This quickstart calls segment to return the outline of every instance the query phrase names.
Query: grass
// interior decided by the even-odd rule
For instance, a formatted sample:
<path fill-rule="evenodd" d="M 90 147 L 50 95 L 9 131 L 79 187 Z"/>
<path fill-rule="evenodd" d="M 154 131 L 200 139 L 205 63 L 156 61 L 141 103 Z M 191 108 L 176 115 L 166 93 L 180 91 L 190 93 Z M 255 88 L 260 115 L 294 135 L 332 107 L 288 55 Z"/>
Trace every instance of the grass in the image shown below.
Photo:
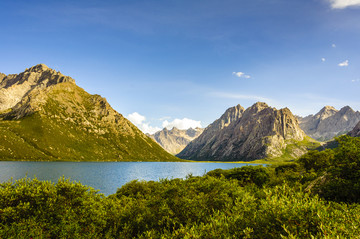
<path fill-rule="evenodd" d="M 291 140 L 286 142 L 287 146 L 286 147 L 283 151 L 283 154 L 279 157 L 271 157 L 263 159 L 257 160 L 254 161 L 265 163 L 266 162 L 270 164 L 271 163 L 272 164 L 282 162 L 289 162 L 293 161 L 298 157 L 293 153 L 298 150 L 303 150 L 305 149 L 306 151 L 310 150 L 314 150 L 320 147 L 321 143 L 307 136 L 301 141 L 295 141 Z"/>

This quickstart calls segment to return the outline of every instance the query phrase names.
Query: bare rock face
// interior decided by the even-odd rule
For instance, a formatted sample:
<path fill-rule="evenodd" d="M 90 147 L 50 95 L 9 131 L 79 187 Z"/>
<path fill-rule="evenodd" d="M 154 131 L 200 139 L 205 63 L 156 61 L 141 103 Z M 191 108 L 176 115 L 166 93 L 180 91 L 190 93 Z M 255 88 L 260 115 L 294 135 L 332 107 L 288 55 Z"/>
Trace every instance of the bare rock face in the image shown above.
<path fill-rule="evenodd" d="M 205 129 L 201 135 L 195 140 L 189 143 L 177 156 L 181 158 L 189 158 L 194 154 L 195 154 L 197 150 L 199 150 L 209 142 L 210 142 L 214 141 L 218 132 L 223 129 L 227 127 L 233 122 L 237 121 L 242 115 L 245 109 L 240 105 L 237 105 L 226 110 L 224 114 L 218 119 L 216 120 L 206 128 Z"/>
<path fill-rule="evenodd" d="M 204 129 L 200 128 L 181 130 L 174 127 L 173 129 L 169 130 L 166 128 L 162 129 L 164 130 L 159 131 L 154 134 L 149 136 L 153 139 L 161 146 L 167 151 L 172 154 L 176 154 L 183 150 L 190 142 L 196 138 L 202 133 Z"/>
<path fill-rule="evenodd" d="M 296 141 L 300 141 L 304 140 L 306 136 L 298 125 L 298 122 L 289 109 L 286 108 L 279 110 L 269 107 L 266 103 L 258 102 L 244 111 L 243 108 L 238 106 L 228 109 L 222 117 L 204 130 L 203 134 L 193 141 L 181 152 L 177 156 L 181 158 L 193 160 L 208 160 L 231 161 L 249 161 L 257 159 L 276 157 L 281 156 L 287 145 Z M 236 110 L 233 108 L 242 109 L 229 123 L 225 128 L 217 127 L 222 118 L 227 115 L 229 111 L 232 112 Z M 307 150 L 303 149 L 296 153 L 301 154 Z"/>
<path fill-rule="evenodd" d="M 347 133 L 352 130 L 355 126 L 360 120 L 360 112 L 356 112 L 348 106 L 344 107 L 337 111 L 334 107 L 326 106 L 317 113 L 318 114 L 308 116 L 303 118 L 298 116 L 300 126 L 304 131 L 308 135 L 316 140 L 325 141 L 329 140 L 336 136 Z"/>
<path fill-rule="evenodd" d="M 355 126 L 353 130 L 348 133 L 348 135 L 350 135 L 352 137 L 360 137 L 360 120 L 356 126 Z"/>
<path fill-rule="evenodd" d="M 23 99 L 27 95 L 32 91 L 41 90 L 53 85 L 60 83 L 65 82 L 75 83 L 75 81 L 70 77 L 64 75 L 49 68 L 43 64 L 39 64 L 37 65 L 25 70 L 25 72 L 18 74 L 14 74 L 8 75 L 0 74 L 0 112 L 7 110 L 13 107 Z"/>

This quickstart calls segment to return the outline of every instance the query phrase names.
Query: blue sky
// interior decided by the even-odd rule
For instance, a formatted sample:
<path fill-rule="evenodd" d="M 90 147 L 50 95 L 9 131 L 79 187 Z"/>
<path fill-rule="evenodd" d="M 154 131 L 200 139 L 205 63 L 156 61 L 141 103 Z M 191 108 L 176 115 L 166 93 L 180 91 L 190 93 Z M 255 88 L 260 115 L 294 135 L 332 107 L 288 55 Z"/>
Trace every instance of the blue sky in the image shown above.
<path fill-rule="evenodd" d="M 26 68 L 39 63 L 43 63 L 74 78 L 79 86 L 91 93 L 103 95 L 116 110 L 133 121 L 143 130 L 148 132 L 167 126 L 189 127 L 206 126 L 215 120 L 228 108 L 238 104 L 247 107 L 258 101 L 263 101 L 276 108 L 288 107 L 295 114 L 304 116 L 318 112 L 325 104 L 339 108 L 349 104 L 354 110 L 360 110 L 360 0 L 251 0 L 143 0 L 99 1 L 95 0 L 29 1 L 1 0 L 0 5 L 2 16 L 0 23 L 0 71 L 6 74 L 22 72 Z"/>

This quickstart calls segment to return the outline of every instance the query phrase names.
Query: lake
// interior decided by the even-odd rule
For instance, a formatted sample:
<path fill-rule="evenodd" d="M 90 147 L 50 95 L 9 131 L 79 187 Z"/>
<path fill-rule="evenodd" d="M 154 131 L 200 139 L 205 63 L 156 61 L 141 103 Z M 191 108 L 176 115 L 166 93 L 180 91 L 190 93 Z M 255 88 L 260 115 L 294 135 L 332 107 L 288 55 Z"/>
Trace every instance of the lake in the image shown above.
<path fill-rule="evenodd" d="M 12 178 L 15 180 L 26 176 L 31 178 L 35 177 L 40 180 L 49 180 L 56 183 L 58 179 L 63 176 L 73 181 L 77 181 L 83 184 L 99 190 L 106 195 L 114 194 L 117 189 L 126 183 L 132 180 L 136 180 L 157 181 L 162 178 L 184 178 L 188 175 L 201 176 L 210 171 L 218 168 L 227 169 L 249 165 L 256 165 L 254 164 L 228 163 L 212 163 L 190 162 L 35 162 L 5 161 L 0 161 L 0 182 L 5 182 Z"/>

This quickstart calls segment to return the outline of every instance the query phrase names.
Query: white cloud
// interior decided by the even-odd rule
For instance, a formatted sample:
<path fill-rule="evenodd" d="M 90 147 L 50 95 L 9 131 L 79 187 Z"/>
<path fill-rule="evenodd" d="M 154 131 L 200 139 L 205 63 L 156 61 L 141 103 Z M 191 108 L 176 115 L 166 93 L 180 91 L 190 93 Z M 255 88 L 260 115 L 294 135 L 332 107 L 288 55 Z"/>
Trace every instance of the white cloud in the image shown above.
<path fill-rule="evenodd" d="M 240 78 L 244 78 L 248 79 L 251 78 L 250 75 L 246 75 L 245 73 L 241 72 L 233 72 L 232 74 Z"/>
<path fill-rule="evenodd" d="M 353 7 L 360 6 L 360 0 L 329 0 L 330 4 L 331 2 L 331 7 L 334 9 L 343 9 L 349 7 Z"/>
<path fill-rule="evenodd" d="M 352 80 L 350 81 L 352 82 L 360 82 L 360 79 L 354 79 Z"/>
<path fill-rule="evenodd" d="M 154 134 L 156 132 L 160 130 L 162 129 L 158 127 L 156 127 L 150 126 L 148 122 L 144 122 L 146 121 L 146 117 L 139 114 L 140 113 L 135 112 L 133 113 L 128 115 L 127 118 L 135 125 L 144 133 Z"/>
<path fill-rule="evenodd" d="M 331 44 L 332 48 L 336 48 L 336 44 L 332 44 L 332 46 Z"/>
<path fill-rule="evenodd" d="M 272 102 L 272 100 L 264 97 L 253 95 L 236 94 L 223 92 L 214 92 L 210 95 L 220 98 L 235 99 L 252 100 L 266 102 Z"/>
<path fill-rule="evenodd" d="M 162 127 L 165 128 L 171 129 L 175 127 L 179 129 L 186 129 L 200 127 L 201 129 L 201 121 L 198 121 L 186 118 L 180 119 L 174 119 L 174 120 L 170 122 L 167 120 L 163 120 L 165 119 L 169 119 L 172 117 L 163 117 L 160 119 L 164 122 L 162 122 Z M 128 115 L 127 118 L 144 133 L 154 134 L 155 133 L 161 130 L 161 128 L 151 126 L 149 122 L 146 122 L 146 117 L 136 112 L 133 113 Z"/>
<path fill-rule="evenodd" d="M 338 64 L 338 66 L 343 67 L 350 65 L 349 64 L 348 60 L 345 60 L 345 61 Z"/>
<path fill-rule="evenodd" d="M 322 62 L 325 62 L 327 60 L 325 58 L 321 58 Z"/>
<path fill-rule="evenodd" d="M 203 127 L 201 125 L 201 121 L 198 121 L 186 118 L 182 118 L 184 119 L 174 119 L 174 120 L 170 122 L 166 120 L 162 123 L 162 125 L 164 128 L 171 129 L 174 127 L 178 128 L 179 129 L 186 129 L 199 127 L 199 128 Z"/>
<path fill-rule="evenodd" d="M 142 123 L 142 122 L 146 120 L 146 117 L 139 114 L 140 113 L 135 112 L 131 114 L 129 114 L 127 118 L 133 123 L 136 125 L 138 125 Z"/>
<path fill-rule="evenodd" d="M 152 134 L 156 133 L 156 132 L 161 130 L 161 128 L 157 127 L 150 126 L 149 123 L 144 123 L 139 126 L 138 127 L 143 133 L 147 133 Z"/>

